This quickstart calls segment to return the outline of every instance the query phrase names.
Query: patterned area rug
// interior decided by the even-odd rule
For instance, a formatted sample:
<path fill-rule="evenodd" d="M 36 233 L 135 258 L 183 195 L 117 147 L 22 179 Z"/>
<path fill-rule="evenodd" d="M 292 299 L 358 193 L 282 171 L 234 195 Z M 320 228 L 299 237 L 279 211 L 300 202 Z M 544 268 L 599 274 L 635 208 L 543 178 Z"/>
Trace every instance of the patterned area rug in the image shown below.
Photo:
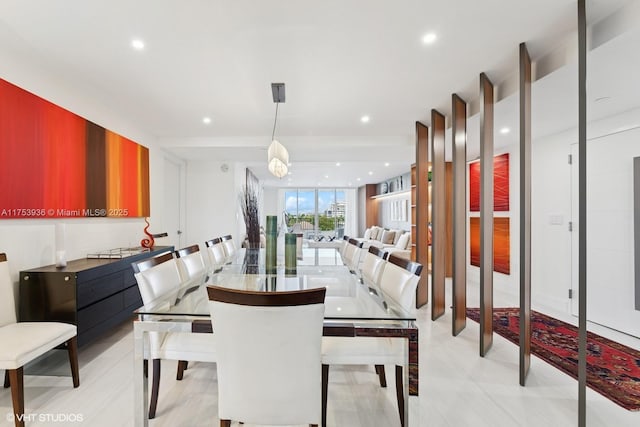
<path fill-rule="evenodd" d="M 595 334 L 588 331 L 587 342 L 587 386 L 626 409 L 632 411 L 640 411 L 640 351 L 631 348 Z M 571 325 L 532 310 L 532 332 L 531 353 L 577 379 L 578 375 L 578 329 Z M 517 345 L 519 341 L 519 308 L 494 308 L 494 331 Z M 466 316 L 479 323 L 479 308 L 468 308 Z"/>

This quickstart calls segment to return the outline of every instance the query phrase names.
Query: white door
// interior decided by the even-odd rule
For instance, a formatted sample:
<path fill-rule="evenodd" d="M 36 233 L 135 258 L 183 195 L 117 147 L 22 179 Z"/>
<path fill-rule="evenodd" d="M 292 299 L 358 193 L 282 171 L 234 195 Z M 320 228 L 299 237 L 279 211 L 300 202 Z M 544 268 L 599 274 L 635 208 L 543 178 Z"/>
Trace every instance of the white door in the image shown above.
<path fill-rule="evenodd" d="M 634 129 L 613 133 L 588 140 L 587 153 L 587 320 L 633 336 L 640 337 L 640 311 L 636 310 L 634 304 L 633 214 L 633 158 L 640 155 L 640 147 L 637 142 L 640 137 L 640 127 Z M 577 220 L 578 194 L 578 185 L 577 144 L 571 147 L 574 160 L 572 167 L 572 215 L 574 223 L 574 230 L 572 238 L 572 287 L 573 291 L 572 310 L 573 315 L 578 315 L 578 254 L 578 226 Z"/>
<path fill-rule="evenodd" d="M 164 177 L 164 218 L 165 230 L 169 235 L 169 239 L 168 244 L 175 246 L 176 249 L 182 248 L 182 243 L 181 239 L 183 230 L 183 208 L 184 204 L 182 188 L 183 187 L 182 164 L 165 157 L 164 168 L 165 172 Z"/>

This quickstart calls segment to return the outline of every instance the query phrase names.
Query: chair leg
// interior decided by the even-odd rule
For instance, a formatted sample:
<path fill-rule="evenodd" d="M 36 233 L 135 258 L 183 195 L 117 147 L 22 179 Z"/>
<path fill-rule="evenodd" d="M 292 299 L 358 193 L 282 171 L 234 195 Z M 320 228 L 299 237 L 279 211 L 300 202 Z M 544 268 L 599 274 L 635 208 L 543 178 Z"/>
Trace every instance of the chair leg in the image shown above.
<path fill-rule="evenodd" d="M 160 359 L 153 359 L 152 382 L 152 390 L 150 402 L 149 413 L 149 419 L 155 418 L 156 413 L 159 390 L 161 370 Z"/>
<path fill-rule="evenodd" d="M 182 361 L 182 360 L 178 362 L 177 371 L 176 380 L 182 380 L 183 378 L 184 371 L 187 370 L 188 362 L 189 361 Z"/>
<path fill-rule="evenodd" d="M 403 366 L 396 366 L 396 370 L 395 374 L 396 380 L 396 390 L 397 400 L 401 426 L 404 427 L 405 423 L 404 402 L 404 397 L 403 374 Z"/>
<path fill-rule="evenodd" d="M 10 386 L 9 378 L 9 374 L 8 370 L 5 370 L 4 384 L 4 388 L 9 388 Z"/>
<path fill-rule="evenodd" d="M 221 418 L 220 423 L 220 427 L 231 427 L 231 421 L 229 420 L 222 420 Z"/>
<path fill-rule="evenodd" d="M 79 380 L 78 353 L 77 348 L 77 336 L 75 336 L 67 341 L 67 347 L 69 359 L 72 375 L 73 384 L 74 388 L 78 388 L 80 383 Z"/>
<path fill-rule="evenodd" d="M 384 365 L 375 365 L 375 370 L 379 377 L 380 385 L 382 387 L 387 387 L 385 369 Z"/>
<path fill-rule="evenodd" d="M 322 405 L 321 407 L 322 415 L 321 419 L 322 427 L 326 427 L 327 409 L 328 384 L 329 369 L 329 365 L 323 364 L 322 367 Z"/>
<path fill-rule="evenodd" d="M 13 404 L 14 418 L 15 427 L 24 427 L 24 399 L 23 376 L 23 367 L 21 367 L 16 369 L 8 370 Z"/>

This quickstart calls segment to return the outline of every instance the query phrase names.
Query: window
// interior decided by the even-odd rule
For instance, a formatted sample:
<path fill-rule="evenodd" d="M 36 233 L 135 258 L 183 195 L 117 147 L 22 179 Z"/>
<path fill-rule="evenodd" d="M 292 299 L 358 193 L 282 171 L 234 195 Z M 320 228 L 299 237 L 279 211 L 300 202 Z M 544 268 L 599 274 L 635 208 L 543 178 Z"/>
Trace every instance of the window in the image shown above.
<path fill-rule="evenodd" d="M 346 194 L 348 190 L 342 189 L 293 189 L 285 191 L 284 209 L 287 226 L 291 232 L 303 233 L 305 238 L 319 240 L 330 240 L 342 237 L 345 233 L 345 225 L 347 213 L 352 210 L 348 206 Z"/>

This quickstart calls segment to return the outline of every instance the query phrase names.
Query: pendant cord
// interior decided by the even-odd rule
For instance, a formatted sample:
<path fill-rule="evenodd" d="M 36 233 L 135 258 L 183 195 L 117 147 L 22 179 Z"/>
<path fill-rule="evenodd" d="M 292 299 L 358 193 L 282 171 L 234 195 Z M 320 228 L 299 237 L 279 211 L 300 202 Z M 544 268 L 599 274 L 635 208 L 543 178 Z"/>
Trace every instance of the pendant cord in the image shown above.
<path fill-rule="evenodd" d="M 278 108 L 279 104 L 280 103 L 276 102 L 276 110 L 275 117 L 272 134 L 272 142 L 274 139 L 275 133 L 277 121 L 278 113 Z"/>

